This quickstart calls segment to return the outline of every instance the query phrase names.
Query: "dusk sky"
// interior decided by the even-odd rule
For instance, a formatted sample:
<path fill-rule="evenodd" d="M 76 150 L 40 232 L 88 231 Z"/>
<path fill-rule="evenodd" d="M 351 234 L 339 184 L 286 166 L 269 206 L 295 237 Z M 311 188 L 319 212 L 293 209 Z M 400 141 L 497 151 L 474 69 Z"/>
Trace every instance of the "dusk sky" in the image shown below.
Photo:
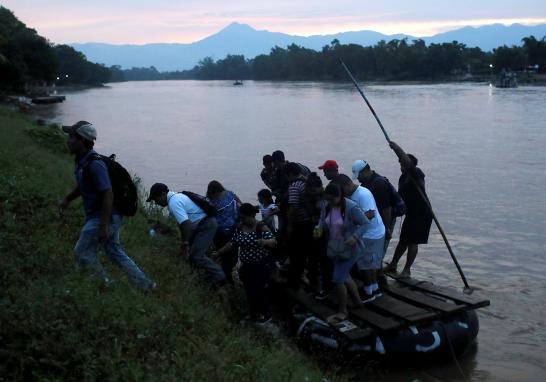
<path fill-rule="evenodd" d="M 273 1 L 221 0 L 51 0 L 0 0 L 0 5 L 12 10 L 19 19 L 55 43 L 91 42 L 124 43 L 140 44 L 158 42 L 190 43 L 211 35 L 234 21 L 248 24 L 257 29 L 301 35 L 328 34 L 347 31 L 368 29 L 388 34 L 403 33 L 419 36 L 426 36 L 468 25 L 475 26 L 496 23 L 510 24 L 514 23 L 531 24 L 546 23 L 546 0 L 463 0 L 453 1 L 421 0 L 377 0 L 373 1 L 355 0 L 277 0 Z"/>

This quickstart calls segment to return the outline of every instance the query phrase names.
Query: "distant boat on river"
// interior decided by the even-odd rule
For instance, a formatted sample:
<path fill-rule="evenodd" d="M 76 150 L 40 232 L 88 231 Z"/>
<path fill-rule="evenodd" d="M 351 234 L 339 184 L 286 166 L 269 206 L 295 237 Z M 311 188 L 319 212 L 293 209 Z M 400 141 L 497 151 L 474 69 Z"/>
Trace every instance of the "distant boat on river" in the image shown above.
<path fill-rule="evenodd" d="M 511 71 L 506 71 L 503 69 L 494 84 L 495 87 L 500 88 L 517 88 L 518 86 L 517 78 L 515 73 Z"/>
<path fill-rule="evenodd" d="M 241 86 L 243 85 L 243 81 L 241 80 L 237 80 L 232 84 L 235 86 Z"/>
<path fill-rule="evenodd" d="M 63 102 L 66 98 L 65 96 L 51 95 L 50 96 L 46 96 L 34 97 L 31 99 L 32 103 L 37 104 L 47 104 L 58 103 Z"/>

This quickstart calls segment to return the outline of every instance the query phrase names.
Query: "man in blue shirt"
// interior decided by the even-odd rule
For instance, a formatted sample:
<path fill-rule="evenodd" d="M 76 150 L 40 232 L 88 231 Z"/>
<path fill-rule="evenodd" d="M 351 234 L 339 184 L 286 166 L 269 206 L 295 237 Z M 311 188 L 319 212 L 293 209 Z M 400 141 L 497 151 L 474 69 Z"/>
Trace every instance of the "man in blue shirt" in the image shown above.
<path fill-rule="evenodd" d="M 112 283 L 97 258 L 98 246 L 102 245 L 109 258 L 123 269 L 132 284 L 145 291 L 149 291 L 155 287 L 155 283 L 148 279 L 135 263 L 126 254 L 120 245 L 119 232 L 122 222 L 122 217 L 116 210 L 113 204 L 113 192 L 107 166 L 102 160 L 93 158 L 98 154 L 93 148 L 97 135 L 96 130 L 90 122 L 80 121 L 71 126 L 63 126 L 63 131 L 68 134 L 68 147 L 71 153 L 75 155 L 75 176 L 77 183 L 76 187 L 66 196 L 59 206 L 61 216 L 71 201 L 81 196 L 85 213 L 85 223 L 81 231 L 79 239 L 75 247 L 76 257 L 82 268 L 89 270 L 93 274 L 101 277 L 107 287 Z"/>

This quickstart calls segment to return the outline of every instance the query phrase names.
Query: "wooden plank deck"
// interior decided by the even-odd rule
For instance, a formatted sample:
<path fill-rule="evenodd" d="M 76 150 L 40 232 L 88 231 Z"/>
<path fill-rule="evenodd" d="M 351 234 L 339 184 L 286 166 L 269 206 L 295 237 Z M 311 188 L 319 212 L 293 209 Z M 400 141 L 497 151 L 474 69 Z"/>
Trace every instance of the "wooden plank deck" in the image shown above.
<path fill-rule="evenodd" d="M 412 324 L 418 323 L 436 318 L 438 315 L 436 312 L 419 307 L 390 296 L 387 294 L 383 294 L 383 295 L 366 304 L 397 317 L 405 320 Z"/>
<path fill-rule="evenodd" d="M 290 296 L 303 305 L 303 306 L 322 320 L 326 322 L 326 318 L 336 313 L 338 311 L 325 304 L 317 301 L 310 295 L 301 289 L 296 292 L 290 289 L 286 289 L 286 291 Z M 369 328 L 362 328 L 355 323 L 348 319 L 335 324 L 330 325 L 341 334 L 353 341 L 368 337 L 375 332 Z"/>
<path fill-rule="evenodd" d="M 387 273 L 388 276 L 394 279 L 398 282 L 412 287 L 419 290 L 447 298 L 453 300 L 454 302 L 467 305 L 467 309 L 470 308 L 475 309 L 488 306 L 490 305 L 490 301 L 477 295 L 467 295 L 452 288 L 439 286 L 433 284 L 425 281 L 422 281 L 411 278 L 401 278 L 392 273 Z"/>
<path fill-rule="evenodd" d="M 468 309 L 466 304 L 449 303 L 438 298 L 432 297 L 412 288 L 403 286 L 402 284 L 390 282 L 389 284 L 381 289 L 391 295 L 420 306 L 424 306 L 441 312 L 445 314 L 449 314 Z"/>
<path fill-rule="evenodd" d="M 489 300 L 484 299 L 477 295 L 467 295 L 454 289 L 434 285 L 430 283 L 409 278 L 404 279 L 388 274 L 392 278 L 387 285 L 382 288 L 383 295 L 367 303 L 361 308 L 349 309 L 349 319 L 331 326 L 342 335 L 353 341 L 368 337 L 372 335 L 396 330 L 413 325 L 427 322 L 441 317 L 445 318 L 463 311 L 484 307 L 490 304 Z M 296 292 L 287 288 L 286 293 L 320 319 L 324 321 L 337 311 L 337 297 L 332 293 L 325 301 L 319 301 L 302 289 Z"/>
<path fill-rule="evenodd" d="M 371 327 L 384 331 L 396 330 L 404 326 L 406 324 L 404 322 L 392 317 L 392 315 L 378 313 L 370 309 L 366 306 L 359 308 L 349 308 L 350 315 L 364 322 Z M 337 297 L 332 293 L 326 300 L 332 307 L 337 307 Z"/>

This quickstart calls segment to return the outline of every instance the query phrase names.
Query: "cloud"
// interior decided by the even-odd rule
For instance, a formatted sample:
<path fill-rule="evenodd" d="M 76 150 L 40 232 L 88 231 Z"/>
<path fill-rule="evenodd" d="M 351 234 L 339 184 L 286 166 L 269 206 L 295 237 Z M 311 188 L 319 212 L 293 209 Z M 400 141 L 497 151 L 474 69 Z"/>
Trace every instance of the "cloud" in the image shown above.
<path fill-rule="evenodd" d="M 468 25 L 477 26 L 495 23 L 511 24 L 516 22 L 524 24 L 546 23 L 546 8 L 543 0 L 521 0 L 517 3 L 511 0 L 458 0 L 457 6 L 449 6 L 442 2 L 427 0 L 414 1 L 394 0 L 371 1 L 357 0 L 322 1 L 318 0 L 277 0 L 273 2 L 260 2 L 245 0 L 186 0 L 182 2 L 167 0 L 118 0 L 114 2 L 105 0 L 50 0 L 46 2 L 34 0 L 3 0 L 4 5 L 12 10 L 26 23 L 51 40 L 57 43 L 98 41 L 114 43 L 191 42 L 207 37 L 234 21 L 249 24 L 255 28 L 300 35 L 327 34 L 346 31 L 368 29 L 388 34 L 403 33 L 419 36 L 429 35 Z"/>

